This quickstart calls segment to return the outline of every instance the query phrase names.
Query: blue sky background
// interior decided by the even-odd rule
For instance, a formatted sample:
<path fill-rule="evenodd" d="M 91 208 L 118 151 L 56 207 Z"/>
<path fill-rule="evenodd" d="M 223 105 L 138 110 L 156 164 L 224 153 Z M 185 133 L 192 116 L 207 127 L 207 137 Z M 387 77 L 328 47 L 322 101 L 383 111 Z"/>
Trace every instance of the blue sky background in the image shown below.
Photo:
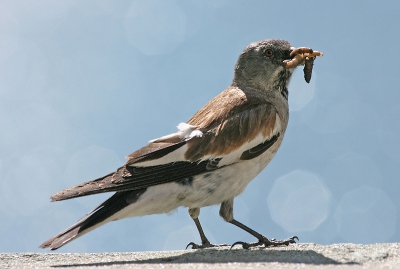
<path fill-rule="evenodd" d="M 311 84 L 304 82 L 301 66 L 295 73 L 289 89 L 290 121 L 281 149 L 270 164 L 235 201 L 235 218 L 268 237 L 281 238 L 297 235 L 301 241 L 325 244 L 344 242 L 361 243 L 399 242 L 400 174 L 400 123 L 399 27 L 400 1 L 189 1 L 146 0 L 128 1 L 39 1 L 0 1 L 0 252 L 43 251 L 37 247 L 45 240 L 69 226 L 111 194 L 104 194 L 55 203 L 50 203 L 49 196 L 57 191 L 110 173 L 125 162 L 124 157 L 153 139 L 175 131 L 178 124 L 187 120 L 210 99 L 230 85 L 237 57 L 245 46 L 254 41 L 270 38 L 286 39 L 295 46 L 309 46 L 326 54 L 316 60 Z M 140 251 L 182 249 L 191 241 L 200 242 L 196 228 L 184 207 L 176 212 L 123 220 L 106 225 L 61 248 L 60 252 Z M 221 219 L 218 214 L 219 206 L 202 209 L 200 219 L 207 235 L 212 243 L 232 243 L 238 241 L 255 241 L 251 236 Z"/>

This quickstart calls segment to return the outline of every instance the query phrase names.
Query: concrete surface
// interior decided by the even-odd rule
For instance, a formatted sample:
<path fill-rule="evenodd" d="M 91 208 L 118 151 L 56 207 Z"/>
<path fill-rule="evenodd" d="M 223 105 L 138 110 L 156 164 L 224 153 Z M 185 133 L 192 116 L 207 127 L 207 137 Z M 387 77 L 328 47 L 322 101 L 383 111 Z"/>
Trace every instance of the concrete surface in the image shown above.
<path fill-rule="evenodd" d="M 85 254 L 33 253 L 0 253 L 0 268 L 259 268 L 263 267 L 280 268 L 350 268 L 354 269 L 361 268 L 400 268 L 400 243 L 364 245 L 348 244 L 321 245 L 311 244 L 298 244 L 286 247 L 272 248 L 257 248 L 249 250 L 240 249 L 240 247 L 230 250 L 226 247 L 202 250 L 189 250 L 154 252 L 120 253 L 89 253 Z"/>

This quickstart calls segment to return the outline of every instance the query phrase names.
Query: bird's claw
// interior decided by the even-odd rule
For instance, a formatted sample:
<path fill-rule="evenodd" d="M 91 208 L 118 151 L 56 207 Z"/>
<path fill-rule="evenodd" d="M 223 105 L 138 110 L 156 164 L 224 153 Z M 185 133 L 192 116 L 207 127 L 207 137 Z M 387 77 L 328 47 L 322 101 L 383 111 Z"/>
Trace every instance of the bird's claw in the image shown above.
<path fill-rule="evenodd" d="M 188 249 L 189 246 L 192 246 L 192 249 L 198 249 L 200 246 L 193 242 L 189 242 L 191 243 L 188 243 L 185 249 Z"/>
<path fill-rule="evenodd" d="M 231 249 L 236 245 L 242 245 L 243 250 L 244 249 L 248 249 L 251 247 L 259 246 L 263 245 L 266 247 L 268 247 L 273 246 L 271 247 L 280 246 L 293 244 L 297 243 L 295 239 L 299 240 L 300 239 L 296 236 L 293 236 L 284 240 L 269 239 L 263 236 L 258 242 L 252 243 L 248 243 L 240 241 L 236 242 L 233 245 L 232 243 Z"/>
<path fill-rule="evenodd" d="M 202 249 L 216 247 L 231 246 L 227 244 L 215 245 L 208 242 L 203 243 L 200 245 L 197 244 L 193 242 L 191 242 L 186 246 L 185 250 L 186 248 L 187 250 L 190 245 L 192 248 L 193 249 Z"/>
<path fill-rule="evenodd" d="M 244 249 L 248 249 L 250 248 L 251 244 L 245 242 L 239 241 L 235 242 L 234 244 L 232 244 L 230 249 L 231 249 L 236 245 L 242 245 L 243 250 Z"/>
<path fill-rule="evenodd" d="M 285 245 L 287 246 L 291 244 L 295 244 L 296 242 L 295 238 L 296 239 L 298 240 L 300 239 L 296 236 L 293 236 L 284 240 L 269 239 L 265 237 L 263 237 L 261 241 L 260 239 L 259 242 L 260 244 L 264 244 L 265 247 L 274 246 L 281 246 Z"/>

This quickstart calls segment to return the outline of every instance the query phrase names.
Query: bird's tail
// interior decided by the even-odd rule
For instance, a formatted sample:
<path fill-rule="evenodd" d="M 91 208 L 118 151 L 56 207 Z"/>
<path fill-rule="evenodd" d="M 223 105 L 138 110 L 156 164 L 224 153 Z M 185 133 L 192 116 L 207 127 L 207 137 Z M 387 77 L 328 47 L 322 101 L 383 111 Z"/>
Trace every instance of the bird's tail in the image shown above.
<path fill-rule="evenodd" d="M 41 248 L 50 248 L 50 250 L 55 250 L 98 227 L 103 225 L 111 221 L 118 219 L 116 215 L 120 211 L 127 206 L 137 201 L 141 195 L 146 189 L 132 191 L 118 192 L 87 214 L 80 220 L 78 222 L 67 229 L 51 238 L 40 245 Z"/>

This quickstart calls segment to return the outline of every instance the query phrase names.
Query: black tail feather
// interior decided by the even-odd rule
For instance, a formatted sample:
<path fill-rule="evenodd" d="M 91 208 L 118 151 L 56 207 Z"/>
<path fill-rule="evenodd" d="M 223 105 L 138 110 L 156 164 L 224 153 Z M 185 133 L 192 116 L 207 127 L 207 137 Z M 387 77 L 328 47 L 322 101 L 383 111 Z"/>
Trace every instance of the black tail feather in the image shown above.
<path fill-rule="evenodd" d="M 116 193 L 107 200 L 94 209 L 85 216 L 79 221 L 75 224 L 67 229 L 51 238 L 39 246 L 42 248 L 50 248 L 50 250 L 55 250 L 66 244 L 71 241 L 96 228 L 108 222 L 113 220 L 112 216 L 127 206 L 131 204 L 136 202 L 139 198 L 146 190 L 145 188 L 141 190 L 118 192 Z"/>

